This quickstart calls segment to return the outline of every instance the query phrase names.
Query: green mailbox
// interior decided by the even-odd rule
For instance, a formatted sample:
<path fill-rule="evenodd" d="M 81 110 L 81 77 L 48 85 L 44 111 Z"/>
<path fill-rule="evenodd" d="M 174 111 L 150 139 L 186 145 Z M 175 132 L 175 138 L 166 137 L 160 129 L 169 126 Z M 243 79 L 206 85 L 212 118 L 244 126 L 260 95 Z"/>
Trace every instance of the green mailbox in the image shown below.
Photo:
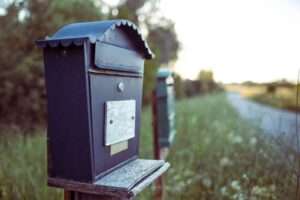
<path fill-rule="evenodd" d="M 156 85 L 154 94 L 156 104 L 155 109 L 156 117 L 157 127 L 159 146 L 162 148 L 166 147 L 170 147 L 176 133 L 175 124 L 175 100 L 174 85 L 173 72 L 166 68 L 160 68 L 157 73 L 156 80 Z"/>

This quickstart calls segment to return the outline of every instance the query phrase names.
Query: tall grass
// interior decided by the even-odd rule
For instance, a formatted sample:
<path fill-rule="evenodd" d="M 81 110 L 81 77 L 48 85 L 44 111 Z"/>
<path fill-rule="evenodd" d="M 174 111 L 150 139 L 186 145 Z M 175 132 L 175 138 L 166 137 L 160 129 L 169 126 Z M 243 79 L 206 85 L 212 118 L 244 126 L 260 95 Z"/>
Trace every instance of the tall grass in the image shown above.
<path fill-rule="evenodd" d="M 200 98 L 196 98 L 177 103 L 177 123 L 178 133 L 175 144 L 172 148 L 169 159 L 171 163 L 172 167 L 169 171 L 167 179 L 168 183 L 168 193 L 169 199 L 292 199 L 295 186 L 295 181 L 291 167 L 286 161 L 285 156 L 273 141 L 262 134 L 260 130 L 240 118 L 233 108 L 227 102 L 224 95 L 216 95 Z"/>
<path fill-rule="evenodd" d="M 38 134 L 30 137 L 26 137 L 21 134 L 13 135 L 4 134 L 2 133 L 0 137 L 0 199 L 11 200 L 22 199 L 26 200 L 43 199 L 62 199 L 62 194 L 59 190 L 48 187 L 46 187 L 46 161 L 45 157 L 46 153 L 46 138 L 43 134 Z"/>
<path fill-rule="evenodd" d="M 241 94 L 241 96 L 251 99 L 258 102 L 278 108 L 284 109 L 292 111 L 299 111 L 299 109 L 297 105 L 296 106 L 297 90 L 297 85 L 288 87 L 282 86 L 274 86 L 274 92 L 270 93 L 269 91 L 268 93 L 268 86 L 266 85 L 261 84 L 261 85 L 250 86 L 242 85 L 226 85 L 225 87 L 227 91 L 233 92 L 237 92 Z"/>
<path fill-rule="evenodd" d="M 220 94 L 178 101 L 176 107 L 177 133 L 174 144 L 167 159 L 172 165 L 165 176 L 166 188 L 166 199 L 241 199 L 292 199 L 295 183 L 295 179 L 291 175 L 290 165 L 286 162 L 279 149 L 269 139 L 264 137 L 259 130 L 241 119 L 229 104 L 223 94 Z M 45 144 L 45 136 L 41 134 L 25 137 L 18 135 L 1 134 L 0 139 L 0 199 L 32 199 L 63 199 L 61 190 L 46 187 Z M 150 108 L 146 108 L 143 112 L 140 147 L 140 155 L 144 158 L 153 158 L 151 116 Z M 151 199 L 153 187 L 150 187 L 140 195 L 137 199 Z"/>

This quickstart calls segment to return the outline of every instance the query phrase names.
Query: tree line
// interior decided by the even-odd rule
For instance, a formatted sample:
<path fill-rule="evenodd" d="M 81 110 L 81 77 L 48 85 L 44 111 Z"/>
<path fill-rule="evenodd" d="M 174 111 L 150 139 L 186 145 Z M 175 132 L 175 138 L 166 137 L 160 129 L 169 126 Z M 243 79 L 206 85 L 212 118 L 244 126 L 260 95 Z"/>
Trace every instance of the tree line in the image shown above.
<path fill-rule="evenodd" d="M 214 78 L 214 76 L 213 71 L 209 70 L 201 70 L 198 75 L 196 80 L 192 80 L 186 79 L 188 80 L 184 80 L 177 74 L 175 74 L 175 88 L 176 98 L 179 99 L 187 97 L 192 97 L 197 95 L 201 95 L 223 90 L 222 85 L 217 83 Z"/>
<path fill-rule="evenodd" d="M 144 92 L 143 96 L 145 104 L 150 101 L 151 91 L 154 86 L 155 76 L 158 67 L 163 64 L 167 64 L 172 61 L 176 60 L 179 44 L 173 22 L 163 17 L 159 17 L 158 12 L 158 0 L 125 0 L 114 6 L 109 5 L 101 0 L 13 0 L 0 2 L 0 25 L 1 29 L 0 36 L 0 98 L 0 126 L 7 126 L 17 125 L 26 128 L 31 128 L 37 125 L 44 125 L 46 121 L 46 97 L 43 70 L 42 52 L 35 45 L 35 40 L 50 36 L 65 24 L 76 22 L 112 19 L 128 19 L 141 27 L 151 48 L 155 54 L 156 58 L 145 63 Z"/>

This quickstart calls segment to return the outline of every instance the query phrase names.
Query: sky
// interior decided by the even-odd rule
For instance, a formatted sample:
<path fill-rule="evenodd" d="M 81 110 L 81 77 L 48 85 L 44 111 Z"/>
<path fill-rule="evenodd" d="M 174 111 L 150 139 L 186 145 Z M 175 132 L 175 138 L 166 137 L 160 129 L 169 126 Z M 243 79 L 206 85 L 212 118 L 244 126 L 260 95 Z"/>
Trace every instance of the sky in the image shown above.
<path fill-rule="evenodd" d="M 201 69 L 209 69 L 213 71 L 216 80 L 226 83 L 237 82 L 241 82 L 249 80 L 259 82 L 264 82 L 285 79 L 295 81 L 300 67 L 300 0 L 192 0 L 178 1 L 172 0 L 161 0 L 161 14 L 175 21 L 175 26 L 181 45 L 181 49 L 178 60 L 174 65 L 174 69 L 184 78 L 195 79 Z"/>
<path fill-rule="evenodd" d="M 300 70 L 300 0 L 184 0 L 160 0 L 160 14 L 174 21 L 177 34 L 181 44 L 181 48 L 178 59 L 174 64 L 173 69 L 184 78 L 195 79 L 201 69 L 208 69 L 214 71 L 215 80 L 226 83 L 249 81 L 264 82 L 285 79 L 293 81 L 297 80 L 298 71 Z M 112 5 L 116 5 L 124 0 L 104 0 Z M 0 4 L 9 2 L 11 0 L 0 0 Z M 4 10 L 0 10 L 0 14 L 3 14 Z"/>

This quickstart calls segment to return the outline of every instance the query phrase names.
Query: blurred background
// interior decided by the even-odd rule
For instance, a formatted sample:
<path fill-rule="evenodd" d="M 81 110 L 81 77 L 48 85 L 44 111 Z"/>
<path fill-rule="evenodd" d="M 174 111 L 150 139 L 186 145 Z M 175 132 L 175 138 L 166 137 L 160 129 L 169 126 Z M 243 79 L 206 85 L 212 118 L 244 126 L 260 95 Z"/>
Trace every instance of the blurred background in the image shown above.
<path fill-rule="evenodd" d="M 297 114 L 299 110 L 298 103 L 298 80 L 300 41 L 300 2 L 296 0 L 217 0 L 203 1 L 139 0 L 0 0 L 0 167 L 0 199 L 63 199 L 61 190 L 46 187 L 45 136 L 47 123 L 46 98 L 42 51 L 35 46 L 35 40 L 50 36 L 64 25 L 73 22 L 114 19 L 128 19 L 138 25 L 156 56 L 155 59 L 146 62 L 145 67 L 143 103 L 143 124 L 141 142 L 141 155 L 152 158 L 151 93 L 155 85 L 155 76 L 158 68 L 167 67 L 174 71 L 175 82 L 177 135 L 168 159 L 173 164 L 166 177 L 166 199 L 299 199 L 299 140 Z M 142 199 L 151 199 L 153 187 L 138 197 Z"/>

